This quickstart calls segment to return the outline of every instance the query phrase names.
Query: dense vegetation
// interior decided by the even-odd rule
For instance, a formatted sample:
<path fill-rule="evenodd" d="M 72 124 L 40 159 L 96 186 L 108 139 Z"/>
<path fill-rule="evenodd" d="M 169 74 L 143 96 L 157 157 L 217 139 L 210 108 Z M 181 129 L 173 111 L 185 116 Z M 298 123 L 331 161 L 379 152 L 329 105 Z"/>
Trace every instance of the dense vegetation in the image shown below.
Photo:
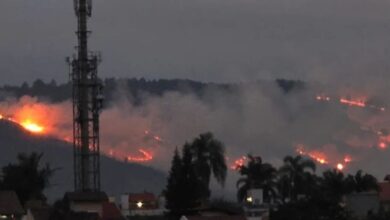
<path fill-rule="evenodd" d="M 148 80 L 131 78 L 133 79 L 122 79 L 108 78 L 103 81 L 104 87 L 104 93 L 108 103 L 118 95 L 118 91 L 125 91 L 127 95 L 132 97 L 133 104 L 140 104 L 143 100 L 144 94 L 149 94 L 155 96 L 160 96 L 167 92 L 179 92 L 183 94 L 191 93 L 199 96 L 203 96 L 207 89 L 216 89 L 224 91 L 228 93 L 233 92 L 238 88 L 239 84 L 206 83 L 189 80 L 174 79 L 170 80 Z M 20 86 L 15 86 L 5 85 L 0 88 L 0 100 L 10 96 L 11 95 L 17 98 L 27 95 L 35 97 L 41 97 L 53 102 L 59 102 L 71 99 L 72 91 L 71 83 L 58 84 L 53 80 L 48 83 L 46 83 L 39 79 L 30 85 L 28 83 L 24 83 Z M 285 93 L 304 88 L 305 84 L 301 81 L 279 79 L 275 81 L 275 85 Z M 256 83 L 260 85 L 260 81 Z"/>
<path fill-rule="evenodd" d="M 2 178 L 0 181 L 0 190 L 10 190 L 15 191 L 19 198 L 22 204 L 24 204 L 30 200 L 47 200 L 43 192 L 49 185 L 49 181 L 55 170 L 51 168 L 49 164 L 44 165 L 46 166 L 41 167 L 41 160 L 44 154 L 32 153 L 28 155 L 22 153 L 18 155 L 17 162 L 16 164 L 11 163 L 6 166 L 2 168 Z"/>
<path fill-rule="evenodd" d="M 355 175 L 350 174 L 346 175 L 337 169 L 324 171 L 319 177 L 316 173 L 316 166 L 314 162 L 299 156 L 285 156 L 283 165 L 277 168 L 270 164 L 263 161 L 261 157 L 248 155 L 248 163 L 237 168 L 242 177 L 237 182 L 237 194 L 238 202 L 243 205 L 247 204 L 248 191 L 252 189 L 263 189 L 263 200 L 271 207 L 271 220 L 348 220 L 353 220 L 351 213 L 346 209 L 345 196 L 352 193 L 370 192 L 378 192 L 379 188 L 378 183 L 375 177 L 360 170 Z M 167 199 L 167 207 L 172 215 L 180 216 L 182 214 L 194 213 L 202 209 L 209 199 L 210 194 L 209 187 L 210 176 L 213 173 L 219 183 L 223 184 L 226 174 L 226 166 L 224 162 L 224 155 L 223 144 L 214 138 L 210 132 L 201 135 L 192 142 L 184 145 L 181 153 L 176 149 L 168 179 L 168 183 L 165 194 Z M 376 215 L 371 215 L 367 219 L 383 219 L 387 214 L 383 212 Z"/>

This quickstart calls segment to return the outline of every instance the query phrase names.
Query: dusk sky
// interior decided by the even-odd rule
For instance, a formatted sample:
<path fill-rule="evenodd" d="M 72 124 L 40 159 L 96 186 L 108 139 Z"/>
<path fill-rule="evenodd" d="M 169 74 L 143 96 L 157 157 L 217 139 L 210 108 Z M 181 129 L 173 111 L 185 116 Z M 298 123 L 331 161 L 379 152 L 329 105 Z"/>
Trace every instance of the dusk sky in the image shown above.
<path fill-rule="evenodd" d="M 91 49 L 102 51 L 103 61 L 99 70 L 100 77 L 143 77 L 151 79 L 164 78 L 187 78 L 195 80 L 225 82 L 261 79 L 272 79 L 278 77 L 316 81 L 354 83 L 374 83 L 387 79 L 390 68 L 390 1 L 380 0 L 177 0 L 94 0 L 93 16 L 90 20 L 91 38 Z M 16 84 L 41 78 L 47 81 L 54 79 L 60 82 L 66 82 L 68 75 L 65 57 L 74 53 L 76 23 L 72 0 L 0 0 L 0 27 L 2 28 L 0 38 L 0 84 Z"/>

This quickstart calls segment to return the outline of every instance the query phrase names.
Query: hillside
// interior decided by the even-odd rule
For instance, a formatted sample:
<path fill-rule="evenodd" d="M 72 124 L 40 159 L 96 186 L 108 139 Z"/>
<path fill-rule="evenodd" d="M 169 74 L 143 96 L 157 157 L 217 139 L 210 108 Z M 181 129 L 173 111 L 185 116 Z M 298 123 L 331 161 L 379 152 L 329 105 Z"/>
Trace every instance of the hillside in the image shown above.
<path fill-rule="evenodd" d="M 73 189 L 73 166 L 72 149 L 70 144 L 46 137 L 42 137 L 34 136 L 23 130 L 17 125 L 4 121 L 0 121 L 0 141 L 1 145 L 0 152 L 0 166 L 3 166 L 16 160 L 16 155 L 20 152 L 30 152 L 35 151 L 44 153 L 44 162 L 50 163 L 52 167 L 60 168 L 55 174 L 51 182 L 53 185 L 46 193 L 48 197 L 52 201 L 63 196 L 64 192 L 69 191 Z M 110 195 L 118 195 L 124 192 L 151 191 L 159 194 L 165 185 L 166 176 L 163 172 L 144 166 L 138 164 L 124 163 L 102 156 L 101 161 L 102 189 Z"/>

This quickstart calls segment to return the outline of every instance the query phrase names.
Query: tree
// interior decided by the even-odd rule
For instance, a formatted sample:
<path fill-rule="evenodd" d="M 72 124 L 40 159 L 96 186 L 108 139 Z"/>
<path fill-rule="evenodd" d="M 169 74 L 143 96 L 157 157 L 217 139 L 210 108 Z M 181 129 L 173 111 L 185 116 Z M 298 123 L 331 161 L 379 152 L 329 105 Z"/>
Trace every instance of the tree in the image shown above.
<path fill-rule="evenodd" d="M 255 157 L 251 155 L 248 155 L 248 161 L 247 165 L 239 167 L 239 173 L 245 177 L 240 178 L 237 182 L 237 186 L 238 190 L 237 195 L 238 201 L 241 202 L 247 197 L 248 190 L 253 189 L 263 189 L 264 194 L 266 200 L 269 200 L 271 197 L 276 195 L 276 186 L 274 180 L 276 173 L 276 169 L 272 165 L 267 163 L 263 163 L 261 157 Z"/>
<path fill-rule="evenodd" d="M 363 172 L 362 170 L 358 170 L 355 175 L 348 175 L 348 176 L 346 180 L 351 188 L 353 188 L 353 191 L 358 192 L 356 193 L 368 191 L 374 190 L 372 191 L 378 191 L 379 189 L 379 187 L 377 179 L 373 176 L 369 174 L 364 174 L 363 176 Z"/>
<path fill-rule="evenodd" d="M 43 154 L 39 154 L 34 152 L 29 155 L 21 153 L 17 155 L 18 162 L 15 164 L 10 164 L 2 168 L 3 175 L 3 179 L 0 183 L 0 188 L 4 190 L 12 190 L 16 192 L 19 198 L 23 204 L 30 199 L 34 199 L 45 200 L 46 198 L 43 193 L 44 189 L 48 187 L 50 178 L 54 173 L 55 170 L 53 169 L 47 164 L 42 168 L 40 168 L 40 164 Z"/>
<path fill-rule="evenodd" d="M 185 144 L 182 153 L 182 158 L 177 149 L 175 151 L 170 172 L 169 173 L 168 181 L 165 193 L 167 201 L 166 208 L 170 210 L 171 215 L 179 216 L 190 212 L 196 208 L 200 206 L 201 201 L 199 197 L 203 185 L 199 182 L 195 173 L 194 167 L 192 163 L 192 157 L 189 144 Z"/>
<path fill-rule="evenodd" d="M 288 156 L 284 158 L 284 165 L 280 168 L 279 172 L 280 176 L 279 183 L 280 190 L 282 193 L 293 201 L 296 201 L 299 194 L 308 194 L 309 187 L 307 187 L 308 183 L 312 183 L 316 181 L 313 175 L 316 169 L 315 163 L 311 160 L 305 159 L 298 155 L 297 157 Z M 282 199 L 284 200 L 287 198 L 285 197 Z"/>
<path fill-rule="evenodd" d="M 182 183 L 183 168 L 182 161 L 178 152 L 177 148 L 174 153 L 174 156 L 172 160 L 171 170 L 170 170 L 167 182 L 168 182 L 167 185 L 165 193 L 166 201 L 166 208 L 172 212 L 178 212 L 182 209 L 183 199 L 183 193 L 184 191 Z"/>
<path fill-rule="evenodd" d="M 191 143 L 185 145 L 187 149 L 191 155 L 191 162 L 194 168 L 194 171 L 201 186 L 199 197 L 203 202 L 209 198 L 210 194 L 209 186 L 210 182 L 211 174 L 215 177 L 216 181 L 223 186 L 226 178 L 227 172 L 227 166 L 225 160 L 225 151 L 223 143 L 218 140 L 214 138 L 212 133 L 203 133 Z"/>
<path fill-rule="evenodd" d="M 324 172 L 323 174 L 323 178 L 321 180 L 321 190 L 323 195 L 324 193 L 324 199 L 331 200 L 329 201 L 337 204 L 341 202 L 342 202 L 342 198 L 347 194 L 352 192 L 354 190 L 346 179 L 343 173 L 336 169 L 332 169 L 334 170 L 329 170 Z"/>

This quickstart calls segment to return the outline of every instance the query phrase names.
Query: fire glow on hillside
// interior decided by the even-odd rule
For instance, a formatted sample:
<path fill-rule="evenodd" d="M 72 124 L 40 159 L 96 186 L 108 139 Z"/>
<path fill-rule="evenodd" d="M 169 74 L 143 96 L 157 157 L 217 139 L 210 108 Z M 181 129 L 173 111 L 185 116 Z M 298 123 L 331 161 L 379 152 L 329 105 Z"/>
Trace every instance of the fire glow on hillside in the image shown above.
<path fill-rule="evenodd" d="M 0 115 L 0 120 L 6 120 L 15 123 L 19 125 L 27 131 L 28 131 L 35 134 L 44 134 L 46 130 L 45 127 L 37 122 L 30 118 L 23 119 L 21 120 L 17 120 L 11 117 L 5 117 L 2 115 Z"/>
<path fill-rule="evenodd" d="M 55 105 L 32 102 L 34 103 L 26 102 L 19 106 L 10 108 L 5 111 L 6 114 L 0 114 L 0 120 L 7 121 L 16 124 L 33 135 L 48 136 L 62 140 L 69 143 L 73 142 L 71 135 L 72 133 L 70 124 L 72 120 L 66 120 L 66 122 L 62 122 L 64 119 L 63 107 L 59 108 Z M 102 152 L 107 156 L 118 160 L 130 162 L 144 163 L 153 160 L 153 152 L 148 148 L 136 147 L 139 149 L 134 154 L 130 154 L 130 148 L 128 151 L 122 150 L 107 150 L 108 148 L 104 142 L 102 142 Z M 149 131 L 145 131 L 145 136 L 152 136 L 152 140 L 158 144 L 163 142 L 163 138 L 155 134 L 153 134 Z"/>
<path fill-rule="evenodd" d="M 342 157 L 342 161 L 338 161 L 337 158 L 330 158 L 328 157 L 330 156 L 325 153 L 318 150 L 309 150 L 311 151 L 306 150 L 304 145 L 300 144 L 296 146 L 296 152 L 300 155 L 308 157 L 321 165 L 324 165 L 333 167 L 341 171 L 345 169 L 348 164 L 352 162 L 352 158 L 350 155 L 346 155 Z"/>
<path fill-rule="evenodd" d="M 367 99 L 368 98 L 348 98 L 344 97 L 336 98 L 331 98 L 330 96 L 324 95 L 318 95 L 315 97 L 317 101 L 327 102 L 331 102 L 333 100 L 338 100 L 338 103 L 349 106 L 354 107 L 365 108 L 369 108 L 384 112 L 387 109 L 383 106 L 381 106 L 373 104 L 368 104 Z"/>

